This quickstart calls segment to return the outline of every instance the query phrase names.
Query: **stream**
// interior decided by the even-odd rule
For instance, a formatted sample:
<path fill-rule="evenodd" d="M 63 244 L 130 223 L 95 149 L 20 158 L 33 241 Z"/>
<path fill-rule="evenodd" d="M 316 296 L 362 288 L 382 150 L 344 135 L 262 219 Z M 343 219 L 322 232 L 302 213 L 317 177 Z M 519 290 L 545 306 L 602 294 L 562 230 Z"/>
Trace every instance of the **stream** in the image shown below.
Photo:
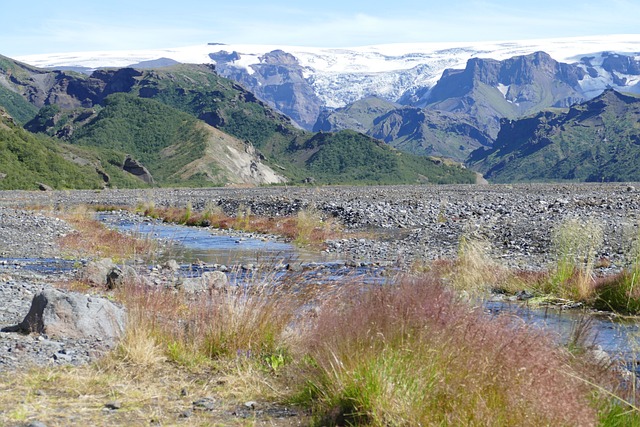
<path fill-rule="evenodd" d="M 356 276 L 370 283 L 379 283 L 385 281 L 386 273 L 372 266 L 346 266 L 344 260 L 332 258 L 325 254 L 301 250 L 292 244 L 256 237 L 239 237 L 215 232 L 205 229 L 160 223 L 136 223 L 118 220 L 115 224 L 120 230 L 148 235 L 173 242 L 172 249 L 163 255 L 159 261 L 171 258 L 182 264 L 192 264 L 200 262 L 216 264 L 237 265 L 291 262 L 299 262 L 303 266 L 322 267 L 326 270 L 314 277 L 329 281 L 337 281 L 348 275 L 352 277 Z M 524 302 L 486 301 L 485 306 L 488 313 L 515 316 L 525 322 L 551 331 L 557 335 L 559 342 L 568 342 L 573 331 L 584 319 L 585 313 L 579 309 L 558 309 L 531 307 Z M 590 333 L 586 342 L 598 346 L 609 354 L 635 363 L 640 347 L 640 336 L 637 322 L 615 318 L 607 314 L 592 314 L 588 314 L 590 325 Z"/>
<path fill-rule="evenodd" d="M 145 238 L 149 237 L 163 241 L 163 249 L 157 254 L 151 254 L 150 267 L 174 259 L 180 266 L 180 275 L 193 277 L 212 270 L 227 271 L 232 281 L 242 283 L 243 271 L 264 270 L 276 271 L 275 277 L 284 276 L 290 270 L 303 273 L 302 277 L 315 283 L 337 283 L 347 278 L 365 283 L 386 283 L 396 272 L 374 264 L 350 263 L 333 255 L 303 250 L 291 244 L 258 235 L 235 235 L 228 232 L 169 224 L 158 221 L 141 221 L 128 216 L 102 212 L 97 218 L 110 227 Z M 586 342 L 596 345 L 611 356 L 626 361 L 630 369 L 640 373 L 637 363 L 640 351 L 640 334 L 637 321 L 623 319 L 604 313 L 587 313 L 579 309 L 558 309 L 531 307 L 522 301 L 514 302 L 502 300 L 483 302 L 485 309 L 491 315 L 510 315 L 526 323 L 538 326 L 556 335 L 559 343 L 567 343 L 573 331 L 589 315 L 590 335 Z M 75 268 L 77 263 L 59 259 L 20 259 L 0 258 L 0 265 L 11 268 L 22 268 L 47 273 Z"/>

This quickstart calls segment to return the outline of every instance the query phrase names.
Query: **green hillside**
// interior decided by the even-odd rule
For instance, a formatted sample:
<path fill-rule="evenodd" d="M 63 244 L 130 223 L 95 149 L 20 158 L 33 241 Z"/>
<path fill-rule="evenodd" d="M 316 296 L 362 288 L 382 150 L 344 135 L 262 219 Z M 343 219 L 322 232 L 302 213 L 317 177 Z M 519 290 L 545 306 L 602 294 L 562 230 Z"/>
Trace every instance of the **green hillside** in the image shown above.
<path fill-rule="evenodd" d="M 146 167 L 159 185 L 204 186 L 221 185 L 225 182 L 211 182 L 201 175 L 195 175 L 186 180 L 181 179 L 177 174 L 184 166 L 202 156 L 207 145 L 208 136 L 206 131 L 199 125 L 199 121 L 193 117 L 153 100 L 140 98 L 127 94 L 119 93 L 111 95 L 104 100 L 104 106 L 90 123 L 80 128 L 71 138 L 71 142 L 77 145 L 106 148 L 129 155 L 138 160 Z M 180 147 L 169 155 L 164 150 L 175 145 Z M 211 164 L 212 172 L 215 173 L 215 166 Z"/>
<path fill-rule="evenodd" d="M 416 156 L 400 152 L 388 146 L 380 141 L 356 132 L 347 130 L 336 133 L 320 133 L 309 139 L 305 144 L 308 150 L 317 150 L 307 159 L 305 163 L 312 176 L 320 183 L 327 184 L 338 184 L 342 183 L 359 184 L 443 183 L 475 183 L 475 174 L 457 165 L 446 165 L 423 156 Z"/>
<path fill-rule="evenodd" d="M 451 166 L 401 153 L 365 135 L 352 133 L 328 133 L 316 134 L 296 128 L 288 118 L 278 113 L 239 85 L 218 75 L 213 66 L 181 64 L 159 69 L 136 70 L 129 68 L 96 71 L 89 77 L 67 72 L 47 72 L 16 64 L 12 66 L 21 73 L 19 93 L 35 92 L 42 107 L 38 115 L 25 126 L 33 132 L 42 132 L 78 147 L 89 147 L 105 162 L 114 167 L 122 167 L 124 155 L 129 155 L 147 168 L 157 185 L 206 186 L 243 182 L 255 184 L 283 182 L 276 174 L 283 175 L 293 184 L 308 182 L 327 183 L 371 183 L 472 182 L 475 174 L 460 167 Z M 233 168 L 242 152 L 244 165 L 248 168 L 254 163 L 266 165 L 256 177 Z M 234 179 L 233 174 L 244 174 L 245 181 Z M 218 159 L 226 156 L 225 165 L 221 166 Z"/>
<path fill-rule="evenodd" d="M 86 188 L 91 189 L 102 188 L 105 182 L 97 170 L 96 166 L 88 162 L 83 165 L 74 162 L 69 159 L 70 155 L 63 147 L 53 140 L 47 137 L 34 135 L 24 130 L 11 119 L 4 111 L 0 109 L 0 172 L 3 176 L 0 180 L 0 189 L 18 189 L 31 190 L 38 189 L 39 182 L 56 189 Z"/>
<path fill-rule="evenodd" d="M 498 137 L 492 150 L 478 150 L 471 155 L 469 163 L 493 182 L 552 181 L 562 180 L 600 182 L 640 181 L 640 97 L 622 94 L 609 89 L 595 99 L 573 107 L 566 113 L 547 111 L 518 121 L 503 121 Z"/>

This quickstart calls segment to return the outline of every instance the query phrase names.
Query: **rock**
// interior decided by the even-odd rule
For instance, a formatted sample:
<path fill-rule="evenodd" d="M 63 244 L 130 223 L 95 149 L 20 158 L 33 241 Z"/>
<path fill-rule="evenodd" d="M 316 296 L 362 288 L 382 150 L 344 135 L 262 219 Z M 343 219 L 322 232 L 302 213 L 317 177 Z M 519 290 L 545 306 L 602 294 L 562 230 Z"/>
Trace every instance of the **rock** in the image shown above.
<path fill-rule="evenodd" d="M 162 268 L 169 271 L 174 273 L 180 270 L 180 266 L 176 260 L 172 259 L 171 259 L 162 264 Z"/>
<path fill-rule="evenodd" d="M 193 417 L 193 411 L 192 409 L 188 409 L 183 411 L 182 411 L 179 416 L 179 418 L 190 418 L 192 415 Z"/>
<path fill-rule="evenodd" d="M 42 183 L 37 183 L 38 185 L 39 190 L 44 191 L 53 191 L 53 188 L 46 184 Z"/>
<path fill-rule="evenodd" d="M 107 281 L 106 279 L 107 288 L 111 290 L 118 288 L 122 286 L 124 282 L 124 275 L 121 269 L 117 267 L 112 268 L 110 272 L 107 275 Z"/>
<path fill-rule="evenodd" d="M 115 341 L 121 336 L 125 329 L 126 311 L 105 298 L 87 296 L 72 292 L 65 292 L 54 289 L 47 289 L 35 295 L 28 314 L 20 324 L 2 330 L 6 332 L 16 332 L 45 334 L 50 337 L 71 338 L 98 338 L 109 341 Z"/>
<path fill-rule="evenodd" d="M 256 410 L 258 406 L 258 403 L 255 401 L 249 401 L 244 403 L 245 408 L 252 410 Z"/>
<path fill-rule="evenodd" d="M 104 259 L 89 262 L 82 270 L 80 274 L 81 279 L 95 286 L 107 286 L 108 276 L 113 269 L 117 268 L 116 264 L 109 258 L 104 258 Z"/>
<path fill-rule="evenodd" d="M 80 274 L 80 279 L 92 285 L 99 286 L 107 286 L 108 289 L 114 289 L 123 285 L 125 281 L 132 281 L 137 279 L 137 274 L 134 268 L 130 266 L 126 266 L 118 267 L 109 257 L 104 259 L 89 262 L 82 270 Z"/>
<path fill-rule="evenodd" d="M 225 292 L 229 283 L 226 274 L 220 271 L 215 271 L 203 273 L 201 277 L 193 278 L 183 278 L 177 287 L 184 292 L 192 294 L 210 291 L 211 290 L 218 292 Z"/>
<path fill-rule="evenodd" d="M 215 271 L 211 272 L 206 272 L 202 274 L 202 280 L 207 284 L 207 288 L 219 292 L 224 292 L 228 289 L 229 281 L 227 275 L 221 271 Z"/>
<path fill-rule="evenodd" d="M 122 408 L 122 403 L 119 401 L 113 401 L 105 404 L 105 408 L 112 410 L 118 410 Z"/>
<path fill-rule="evenodd" d="M 208 411 L 213 411 L 215 408 L 215 401 L 213 398 L 207 397 L 206 398 L 202 398 L 197 400 L 193 402 L 193 409 L 197 410 Z"/>
<path fill-rule="evenodd" d="M 26 427 L 47 427 L 47 425 L 41 422 L 37 421 L 33 421 L 28 424 L 26 424 Z"/>
<path fill-rule="evenodd" d="M 148 184 L 154 184 L 155 182 L 152 176 L 145 166 L 138 161 L 127 155 L 123 165 L 123 170 L 135 176 L 143 181 Z"/>
<path fill-rule="evenodd" d="M 515 296 L 516 296 L 517 300 L 527 300 L 533 298 L 534 296 L 533 294 L 526 290 L 522 290 L 522 291 L 517 292 Z"/>
<path fill-rule="evenodd" d="M 192 294 L 204 292 L 207 290 L 207 286 L 204 280 L 200 277 L 201 278 L 185 278 L 177 283 L 177 288 L 182 291 L 186 293 Z"/>

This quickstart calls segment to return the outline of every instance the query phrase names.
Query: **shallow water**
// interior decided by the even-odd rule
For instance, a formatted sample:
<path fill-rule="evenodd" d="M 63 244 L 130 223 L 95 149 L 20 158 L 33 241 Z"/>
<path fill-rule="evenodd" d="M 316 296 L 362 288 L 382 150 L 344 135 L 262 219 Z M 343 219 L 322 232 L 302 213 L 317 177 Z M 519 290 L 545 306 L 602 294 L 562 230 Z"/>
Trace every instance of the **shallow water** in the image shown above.
<path fill-rule="evenodd" d="M 347 279 L 367 283 L 383 283 L 388 280 L 390 271 L 373 265 L 361 266 L 354 268 L 346 266 L 344 260 L 330 258 L 325 254 L 301 250 L 292 244 L 255 237 L 240 237 L 216 232 L 208 229 L 167 224 L 158 222 L 135 222 L 111 218 L 102 213 L 99 218 L 123 231 L 162 240 L 170 243 L 167 250 L 153 258 L 152 263 L 160 263 L 173 258 L 181 265 L 181 273 L 185 276 L 196 276 L 222 265 L 228 266 L 231 270 L 232 279 L 237 283 L 243 280 L 244 275 L 251 276 L 252 272 L 244 272 L 240 266 L 250 265 L 273 266 L 277 264 L 295 263 L 303 267 L 302 277 L 312 283 L 336 283 Z M 540 327 L 556 336 L 559 343 L 567 343 L 573 331 L 584 319 L 584 311 L 574 309 L 568 310 L 535 308 L 521 302 L 489 301 L 483 304 L 487 312 L 496 315 L 509 315 L 523 322 Z M 636 366 L 636 361 L 640 359 L 640 331 L 637 321 L 621 320 L 605 314 L 597 315 L 590 313 L 590 334 L 585 343 L 599 346 L 610 355 L 621 358 Z M 78 267 L 77 262 L 59 259 L 22 259 L 0 258 L 0 266 L 8 269 L 21 268 L 46 273 L 69 271 Z M 284 274 L 282 269 L 275 277 Z"/>
<path fill-rule="evenodd" d="M 344 266 L 344 262 L 332 262 L 320 253 L 303 252 L 291 244 L 281 242 L 265 241 L 255 238 L 240 239 L 232 236 L 213 233 L 209 230 L 182 226 L 153 223 L 136 224 L 123 222 L 117 225 L 120 229 L 169 240 L 176 243 L 165 258 L 173 258 L 182 263 L 192 264 L 198 261 L 230 265 L 239 265 L 249 263 L 275 263 L 282 261 L 300 260 L 316 267 L 306 274 L 306 279 L 318 282 L 337 282 L 346 277 L 355 278 L 370 283 L 379 283 L 384 281 L 386 276 L 379 269 L 372 267 L 349 268 Z M 489 313 L 515 316 L 528 324 L 536 325 L 554 334 L 559 342 L 565 343 L 570 339 L 572 332 L 583 319 L 584 311 L 575 309 L 567 310 L 536 308 L 520 303 L 497 301 L 489 301 L 484 304 Z M 598 345 L 609 354 L 635 361 L 640 351 L 639 329 L 637 322 L 616 320 L 608 315 L 590 315 L 590 332 L 585 344 Z"/>
<path fill-rule="evenodd" d="M 559 343 L 566 344 L 570 340 L 574 330 L 586 321 L 590 324 L 583 343 L 589 346 L 598 346 L 612 356 L 634 363 L 640 359 L 640 330 L 637 321 L 619 318 L 606 313 L 595 313 L 579 309 L 569 309 L 530 307 L 525 303 L 490 301 L 484 304 L 488 312 L 497 315 L 510 315 L 528 324 L 537 326 L 551 333 Z"/>

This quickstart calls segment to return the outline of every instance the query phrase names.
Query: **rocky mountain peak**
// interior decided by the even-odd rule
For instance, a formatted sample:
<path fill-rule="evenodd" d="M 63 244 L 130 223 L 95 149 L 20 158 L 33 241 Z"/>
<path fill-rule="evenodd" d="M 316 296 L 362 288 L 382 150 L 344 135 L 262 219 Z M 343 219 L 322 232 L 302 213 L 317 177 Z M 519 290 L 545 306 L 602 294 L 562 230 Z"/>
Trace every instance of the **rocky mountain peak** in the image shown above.
<path fill-rule="evenodd" d="M 296 57 L 291 54 L 279 49 L 267 53 L 261 57 L 260 56 L 261 63 L 267 64 L 271 64 L 289 66 L 300 66 L 300 65 Z"/>

